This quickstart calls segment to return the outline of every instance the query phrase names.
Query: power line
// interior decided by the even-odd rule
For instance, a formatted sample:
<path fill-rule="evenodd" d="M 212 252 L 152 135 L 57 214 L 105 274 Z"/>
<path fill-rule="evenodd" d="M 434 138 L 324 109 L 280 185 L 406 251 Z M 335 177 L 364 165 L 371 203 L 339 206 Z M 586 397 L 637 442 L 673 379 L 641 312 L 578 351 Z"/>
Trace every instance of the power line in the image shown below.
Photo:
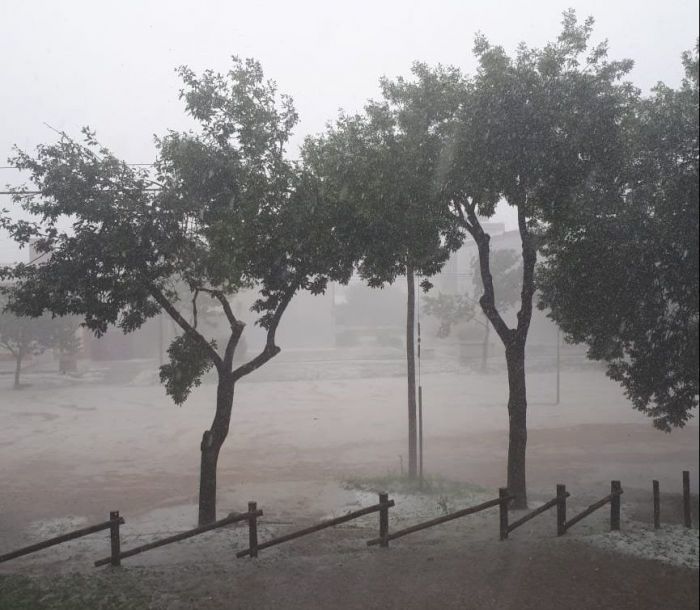
<path fill-rule="evenodd" d="M 31 191 L 21 190 L 23 191 L 0 191 L 0 195 L 35 195 L 42 194 L 42 191 L 37 190 Z M 124 189 L 106 189 L 99 191 L 100 193 L 119 192 L 123 192 Z M 147 188 L 142 190 L 145 192 L 157 192 L 163 190 L 160 188 Z"/>
<path fill-rule="evenodd" d="M 155 165 L 155 163 L 126 163 L 125 165 L 134 167 L 138 166 L 143 167 L 151 167 Z M 0 166 L 0 170 L 20 170 L 22 169 L 16 166 Z"/>

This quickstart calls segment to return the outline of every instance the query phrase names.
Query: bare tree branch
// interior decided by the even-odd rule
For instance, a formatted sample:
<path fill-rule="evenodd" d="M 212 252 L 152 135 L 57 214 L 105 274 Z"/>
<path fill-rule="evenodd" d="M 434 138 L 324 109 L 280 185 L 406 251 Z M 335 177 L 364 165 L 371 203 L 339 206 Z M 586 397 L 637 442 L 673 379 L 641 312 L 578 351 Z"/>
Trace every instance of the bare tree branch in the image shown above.
<path fill-rule="evenodd" d="M 248 362 L 235 369 L 232 374 L 234 381 L 236 381 L 244 376 L 249 374 L 254 371 L 275 356 L 282 350 L 275 344 L 275 334 L 282 316 L 297 289 L 296 285 L 284 294 L 279 303 L 276 309 L 267 331 L 266 344 L 262 351 L 255 357 Z"/>
<path fill-rule="evenodd" d="M 222 306 L 224 312 L 231 328 L 233 330 L 241 323 L 236 318 L 232 310 L 228 300 L 222 291 L 203 287 L 198 287 L 198 290 L 209 294 L 218 300 Z"/>
<path fill-rule="evenodd" d="M 148 287 L 149 291 L 155 300 L 185 332 L 189 333 L 196 338 L 205 348 L 215 366 L 219 371 L 223 370 L 223 363 L 222 359 L 206 338 L 202 335 L 191 325 L 187 321 L 158 288 L 153 284 L 148 283 Z"/>
<path fill-rule="evenodd" d="M 467 218 L 464 225 L 477 245 L 479 256 L 479 264 L 484 292 L 479 301 L 482 309 L 505 345 L 510 343 L 512 336 L 512 331 L 507 325 L 498 311 L 495 304 L 495 294 L 492 275 L 490 269 L 490 236 L 483 230 L 475 211 L 476 207 L 473 203 L 465 206 Z"/>

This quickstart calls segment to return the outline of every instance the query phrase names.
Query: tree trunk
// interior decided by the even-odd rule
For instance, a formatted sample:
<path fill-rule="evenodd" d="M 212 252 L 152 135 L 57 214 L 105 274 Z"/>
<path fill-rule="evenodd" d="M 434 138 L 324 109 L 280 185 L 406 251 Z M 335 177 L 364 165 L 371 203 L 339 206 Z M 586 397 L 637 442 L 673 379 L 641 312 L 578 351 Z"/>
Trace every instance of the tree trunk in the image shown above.
<path fill-rule="evenodd" d="M 16 355 L 16 363 L 14 375 L 14 383 L 13 387 L 16 391 L 21 388 L 20 378 L 22 362 L 24 354 L 22 349 L 20 346 Z"/>
<path fill-rule="evenodd" d="M 521 193 L 517 203 L 518 217 L 518 226 L 522 244 L 523 272 L 520 309 L 517 314 L 518 322 L 516 329 L 509 329 L 496 307 L 493 280 L 490 267 L 490 236 L 484 232 L 478 219 L 474 205 L 466 207 L 466 215 L 465 226 L 476 242 L 479 254 L 479 266 L 484 292 L 479 301 L 482 309 L 505 347 L 509 387 L 508 411 L 509 415 L 509 440 L 507 474 L 509 492 L 515 496 L 513 508 L 527 508 L 526 480 L 525 465 L 527 437 L 527 424 L 526 420 L 527 406 L 525 370 L 525 347 L 532 315 L 532 302 L 535 288 L 534 278 L 537 250 L 528 226 L 526 217 L 523 207 L 526 202 L 526 195 Z"/>
<path fill-rule="evenodd" d="M 481 365 L 482 372 L 486 372 L 488 368 L 489 345 L 490 325 L 489 318 L 485 316 L 485 331 L 483 340 L 482 345 L 482 367 Z"/>
<path fill-rule="evenodd" d="M 414 480 L 417 476 L 417 449 L 416 384 L 415 341 L 415 283 L 412 265 L 407 265 L 406 272 L 408 291 L 406 326 L 407 385 L 408 391 L 408 477 Z"/>
<path fill-rule="evenodd" d="M 217 400 L 216 413 L 210 429 L 204 432 L 201 444 L 201 457 L 199 503 L 199 513 L 198 522 L 200 526 L 208 524 L 216 520 L 217 465 L 220 450 L 228 434 L 231 413 L 234 393 L 234 382 L 227 376 L 223 378 L 220 374 L 217 390 Z"/>
<path fill-rule="evenodd" d="M 526 480 L 525 463 L 526 458 L 527 428 L 526 418 L 527 408 L 525 368 L 525 343 L 515 339 L 506 349 L 509 390 L 508 410 L 509 416 L 509 439 L 507 473 L 507 485 L 511 494 L 516 495 L 512 507 L 518 509 L 527 508 Z"/>

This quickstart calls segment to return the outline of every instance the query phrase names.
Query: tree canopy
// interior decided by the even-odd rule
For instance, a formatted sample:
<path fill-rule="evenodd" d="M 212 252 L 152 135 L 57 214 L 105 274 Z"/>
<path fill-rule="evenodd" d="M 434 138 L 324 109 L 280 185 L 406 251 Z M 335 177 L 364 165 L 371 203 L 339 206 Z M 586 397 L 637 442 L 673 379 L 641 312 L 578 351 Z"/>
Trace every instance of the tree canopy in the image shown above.
<path fill-rule="evenodd" d="M 698 403 L 698 197 L 698 48 L 683 55 L 686 77 L 677 91 L 660 83 L 653 92 L 630 108 L 623 141 L 624 161 L 618 168 L 617 190 L 600 192 L 593 182 L 580 191 L 581 204 L 565 216 L 560 216 L 548 229 L 545 261 L 540 271 L 541 306 L 550 308 L 552 318 L 562 327 L 569 341 L 589 345 L 588 356 L 606 363 L 608 375 L 622 385 L 635 408 L 651 416 L 656 426 L 666 431 L 686 423 Z"/>
<path fill-rule="evenodd" d="M 439 66 L 432 68 L 420 62 L 412 66 L 412 79 L 380 80 L 382 98 L 368 102 L 363 113 L 352 115 L 342 114 L 320 137 L 307 139 L 304 151 L 305 161 L 318 177 L 324 194 L 339 206 L 353 211 L 352 237 L 359 260 L 358 272 L 372 286 L 382 286 L 405 274 L 408 264 L 418 276 L 434 276 L 461 241 L 446 209 L 447 196 L 442 189 L 445 168 L 443 155 L 451 122 L 460 103 L 464 81 L 459 69 Z"/>

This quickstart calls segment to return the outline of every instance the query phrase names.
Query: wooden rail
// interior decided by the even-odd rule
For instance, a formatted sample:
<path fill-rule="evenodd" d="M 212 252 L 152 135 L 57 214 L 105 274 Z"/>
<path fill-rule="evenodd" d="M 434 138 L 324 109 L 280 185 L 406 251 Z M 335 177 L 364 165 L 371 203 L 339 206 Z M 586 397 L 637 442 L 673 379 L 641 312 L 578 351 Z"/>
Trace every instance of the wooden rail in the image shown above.
<path fill-rule="evenodd" d="M 262 516 L 263 510 L 257 510 L 253 513 L 231 513 L 225 518 L 206 525 L 202 526 L 168 537 L 137 547 L 119 553 L 118 558 L 121 559 L 128 558 L 146 551 L 186 539 L 208 531 L 213 530 L 234 523 L 242 521 L 250 521 L 251 518 Z M 94 562 L 95 567 L 103 566 L 111 563 L 112 558 L 105 558 Z"/>
<path fill-rule="evenodd" d="M 565 491 L 561 495 L 559 494 L 555 497 L 536 509 L 510 524 L 506 523 L 505 534 L 503 536 L 503 527 L 502 530 L 501 539 L 507 538 L 509 533 L 541 514 L 542 514 L 553 507 L 562 504 L 560 503 L 571 495 Z"/>
<path fill-rule="evenodd" d="M 119 525 L 124 524 L 124 519 L 120 517 L 118 511 L 110 512 L 110 520 L 97 524 L 89 526 L 28 546 L 0 556 L 0 563 L 22 556 L 26 555 L 69 541 L 89 535 L 103 530 L 110 529 L 112 545 L 114 551 L 114 531 L 116 530 L 118 540 L 118 531 Z M 108 563 L 114 559 L 114 552 L 107 561 Z"/>
<path fill-rule="evenodd" d="M 387 542 L 424 529 L 447 522 L 465 516 L 476 513 L 512 500 L 515 497 L 511 495 L 502 495 L 497 498 L 475 506 L 463 509 L 447 515 L 445 515 L 387 535 L 384 540 Z M 368 546 L 382 544 L 383 538 L 376 538 L 366 542 Z"/>
<path fill-rule="evenodd" d="M 377 539 L 378 543 L 385 539 L 386 535 L 382 536 L 388 528 L 388 509 L 395 505 L 394 500 L 388 500 L 386 494 L 380 494 L 380 503 L 375 505 L 354 511 L 340 517 L 324 521 L 315 525 L 257 544 L 255 551 L 257 551 L 289 541 L 357 518 L 362 516 L 376 512 L 380 512 L 380 538 Z M 247 555 L 254 556 L 250 547 L 249 548 L 236 553 L 238 559 Z"/>
<path fill-rule="evenodd" d="M 611 494 L 594 503 L 577 515 L 564 523 L 564 532 L 600 508 L 609 503 L 611 504 L 610 530 L 620 530 L 620 497 L 623 492 L 619 481 L 611 481 Z"/>

